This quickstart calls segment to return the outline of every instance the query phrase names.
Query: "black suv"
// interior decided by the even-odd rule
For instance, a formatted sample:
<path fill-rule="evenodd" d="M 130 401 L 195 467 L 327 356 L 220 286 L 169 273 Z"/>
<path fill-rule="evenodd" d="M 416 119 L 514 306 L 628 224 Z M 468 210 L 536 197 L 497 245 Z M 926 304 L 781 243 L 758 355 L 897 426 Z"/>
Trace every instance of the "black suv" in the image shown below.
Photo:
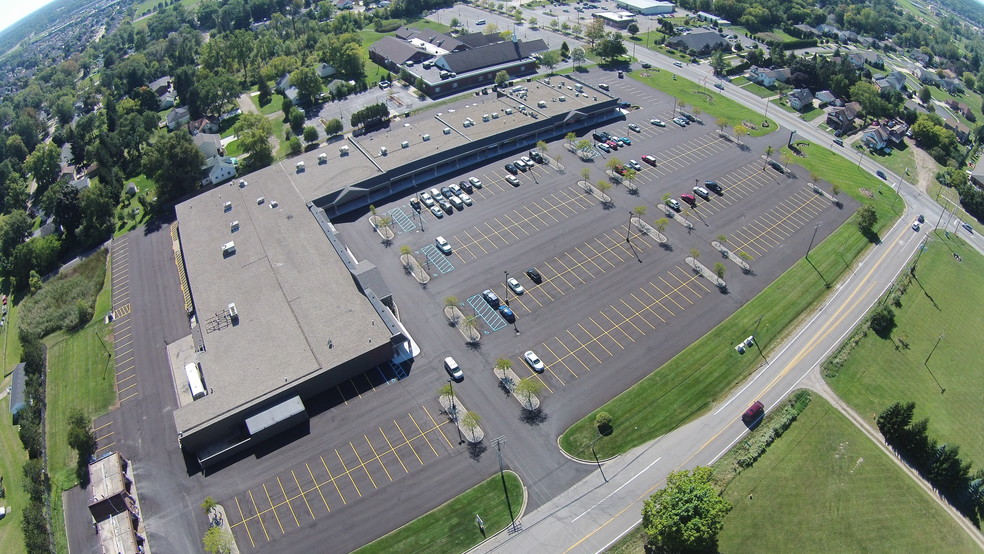
<path fill-rule="evenodd" d="M 710 190 L 718 194 L 722 194 L 723 190 L 721 186 L 714 180 L 709 180 L 704 182 L 705 187 Z"/>
<path fill-rule="evenodd" d="M 542 277 L 540 273 L 534 268 L 530 268 L 525 271 L 527 275 L 533 282 L 538 284 L 542 282 Z"/>
<path fill-rule="evenodd" d="M 546 162 L 542 156 L 539 151 L 535 150 L 529 150 L 529 157 L 534 161 L 541 164 Z"/>

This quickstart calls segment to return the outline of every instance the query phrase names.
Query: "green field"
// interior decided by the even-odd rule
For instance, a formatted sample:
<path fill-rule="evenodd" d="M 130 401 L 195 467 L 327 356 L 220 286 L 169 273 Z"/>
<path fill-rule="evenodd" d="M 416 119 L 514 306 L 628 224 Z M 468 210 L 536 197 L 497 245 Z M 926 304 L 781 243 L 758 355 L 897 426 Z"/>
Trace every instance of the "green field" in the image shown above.
<path fill-rule="evenodd" d="M 981 392 L 984 388 L 984 372 L 977 361 L 984 359 L 984 344 L 980 339 L 980 308 L 984 303 L 984 258 L 961 240 L 933 233 L 927 249 L 918 260 L 916 278 L 908 284 L 901 299 L 902 307 L 896 310 L 896 327 L 888 340 L 869 332 L 854 349 L 838 373 L 827 378 L 834 390 L 860 413 L 873 421 L 876 414 L 895 401 L 916 402 L 916 419 L 930 418 L 929 435 L 944 443 L 960 446 L 962 459 L 973 462 L 975 469 L 984 466 L 984 406 L 981 402 Z M 962 263 L 955 260 L 953 252 L 962 257 Z M 931 352 L 929 364 L 923 364 Z"/>
<path fill-rule="evenodd" d="M 751 81 L 744 77 L 738 77 L 732 81 L 732 83 L 762 98 L 769 98 L 776 95 L 777 92 Z"/>
<path fill-rule="evenodd" d="M 739 474 L 723 493 L 734 506 L 719 537 L 719 551 L 724 552 L 756 551 L 775 552 L 918 552 L 924 549 L 950 553 L 979 551 L 972 540 L 943 509 L 882 451 L 823 399 L 816 395 L 799 418 L 752 467 Z"/>
<path fill-rule="evenodd" d="M 909 146 L 901 150 L 894 148 L 887 154 L 882 152 L 872 153 L 869 149 L 864 148 L 865 155 L 875 161 L 884 166 L 895 174 L 900 175 L 907 181 L 913 182 L 918 180 L 916 172 L 916 164 L 912 149 L 916 146 Z M 891 185 L 895 185 L 894 181 Z"/>
<path fill-rule="evenodd" d="M 355 551 L 360 554 L 402 552 L 439 552 L 443 554 L 465 552 L 476 546 L 485 539 L 510 525 L 510 506 L 514 517 L 519 517 L 523 504 L 523 486 L 518 476 L 512 472 L 506 472 L 503 479 L 496 475 L 434 510 L 398 529 Z M 481 517 L 485 525 L 484 538 L 476 521 L 476 514 Z M 506 502 L 505 488 L 508 488 L 509 505 Z"/>
<path fill-rule="evenodd" d="M 751 122 L 759 127 L 750 132 L 750 136 L 761 136 L 778 128 L 773 121 L 765 128 L 758 126 L 762 120 L 762 116 L 754 111 L 720 95 L 715 89 L 700 87 L 695 83 L 678 76 L 674 79 L 675 74 L 667 71 L 643 71 L 631 71 L 627 74 L 635 80 L 657 89 L 678 99 L 682 103 L 679 108 L 696 113 L 698 110 L 707 117 L 700 116 L 711 124 L 719 117 L 728 120 L 727 126 L 732 127 L 745 121 Z"/>
<path fill-rule="evenodd" d="M 18 436 L 18 427 L 13 426 L 9 410 L 9 396 L 0 401 L 0 414 L 3 418 L 0 422 L 0 473 L 3 477 L 3 485 L 7 494 L 0 502 L 12 510 L 0 523 L 0 552 L 18 554 L 26 552 L 21 526 L 21 518 L 29 499 L 23 488 L 23 465 L 27 460 L 27 454 L 22 445 Z M 10 376 L 1 381 L 4 388 L 10 385 Z"/>
<path fill-rule="evenodd" d="M 805 121 L 812 121 L 820 117 L 825 115 L 824 109 L 816 107 L 812 107 L 803 112 L 798 116 Z"/>
<path fill-rule="evenodd" d="M 603 458 L 618 454 L 658 437 L 701 414 L 753 371 L 761 361 L 754 355 L 739 356 L 730 346 L 737 337 L 747 336 L 761 317 L 761 324 L 757 333 L 759 344 L 764 351 L 806 310 L 820 300 L 828 290 L 828 283 L 835 283 L 852 261 L 871 244 L 857 229 L 851 218 L 811 252 L 810 262 L 801 259 L 761 293 L 719 325 L 634 386 L 573 425 L 561 436 L 560 446 L 574 457 L 587 458 L 590 454 L 587 448 L 593 442 L 599 457 Z M 897 201 L 894 214 L 890 209 L 895 193 L 889 189 L 869 200 L 860 189 L 874 190 L 880 180 L 824 148 L 808 145 L 801 148 L 806 157 L 792 159 L 809 173 L 821 176 L 821 187 L 829 190 L 829 182 L 838 184 L 843 192 L 862 202 L 872 202 L 878 215 L 877 231 L 889 225 L 903 209 L 903 204 Z M 600 439 L 593 418 L 600 411 L 608 412 L 614 418 L 612 434 Z"/>
<path fill-rule="evenodd" d="M 259 99 L 259 95 L 253 96 L 249 96 L 254 105 L 261 114 L 265 115 L 269 115 L 282 112 L 282 105 L 285 97 L 275 93 L 271 95 L 271 100 L 267 103 L 261 106 Z"/>

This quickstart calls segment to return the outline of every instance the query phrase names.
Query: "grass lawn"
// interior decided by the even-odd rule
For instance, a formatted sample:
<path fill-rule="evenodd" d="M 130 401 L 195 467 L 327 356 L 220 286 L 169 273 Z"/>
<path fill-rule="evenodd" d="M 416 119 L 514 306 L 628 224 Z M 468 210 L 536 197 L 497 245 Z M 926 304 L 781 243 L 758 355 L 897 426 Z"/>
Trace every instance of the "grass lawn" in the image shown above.
<path fill-rule="evenodd" d="M 960 446 L 963 459 L 974 462 L 975 469 L 984 465 L 984 407 L 981 403 L 981 392 L 984 388 L 984 370 L 972 361 L 984 358 L 984 347 L 979 336 L 980 327 L 969 322 L 980 321 L 980 306 L 984 304 L 984 258 L 961 240 L 933 233 L 927 249 L 918 260 L 915 280 L 909 283 L 901 300 L 903 307 L 896 309 L 896 326 L 889 339 L 883 339 L 870 332 L 860 341 L 847 358 L 842 368 L 830 372 L 827 379 L 834 390 L 861 414 L 874 419 L 877 413 L 896 401 L 912 401 L 916 403 L 916 419 L 930 417 L 929 435 L 944 443 Z M 954 252 L 962 257 L 962 263 L 953 259 Z M 923 364 L 932 352 L 928 366 Z M 933 347 L 942 335 L 938 348 Z"/>
<path fill-rule="evenodd" d="M 812 121 L 820 117 L 825 115 L 825 111 L 821 108 L 816 107 L 812 107 L 799 115 L 800 118 L 806 121 Z"/>
<path fill-rule="evenodd" d="M 944 209 L 949 210 L 956 206 L 955 217 L 961 221 L 969 223 L 976 228 L 979 232 L 981 229 L 975 218 L 971 216 L 960 206 L 958 194 L 956 190 L 945 186 L 933 179 L 928 189 L 928 195 L 934 198 Z M 944 197 L 950 200 L 950 204 L 943 200 Z"/>
<path fill-rule="evenodd" d="M 784 98 L 777 98 L 769 101 L 785 111 L 789 113 L 796 114 L 800 113 L 788 105 L 788 101 Z"/>
<path fill-rule="evenodd" d="M 285 98 L 279 94 L 273 93 L 269 102 L 265 105 L 261 105 L 259 99 L 259 95 L 249 97 L 261 114 L 266 115 L 282 112 L 282 105 Z"/>
<path fill-rule="evenodd" d="M 735 506 L 724 520 L 724 528 L 719 536 L 720 552 L 760 551 L 794 552 L 918 552 L 924 549 L 948 552 L 977 552 L 974 542 L 901 468 L 823 399 L 815 395 L 810 404 L 797 420 L 752 467 L 738 474 L 723 494 Z"/>
<path fill-rule="evenodd" d="M 775 96 L 777 92 L 754 82 L 748 81 L 746 80 L 747 84 L 741 85 L 742 88 L 762 98 L 769 98 Z"/>
<path fill-rule="evenodd" d="M 657 89 L 678 99 L 687 106 L 684 110 L 692 112 L 698 109 L 707 116 L 704 120 L 709 120 L 712 125 L 717 118 L 723 118 L 727 120 L 727 126 L 732 127 L 745 121 L 754 122 L 757 126 L 762 120 L 762 116 L 750 109 L 709 89 L 699 87 L 696 83 L 680 77 L 674 78 L 674 74 L 667 71 L 632 71 L 627 74 L 631 78 Z M 758 127 L 750 132 L 750 136 L 760 136 L 771 132 L 778 127 L 771 120 L 769 127 Z M 647 76 L 642 76 L 644 72 Z"/>
<path fill-rule="evenodd" d="M 229 143 L 225 146 L 225 150 L 226 156 L 231 157 L 236 157 L 242 155 L 242 149 L 240 145 L 238 140 L 234 140 Z"/>
<path fill-rule="evenodd" d="M 18 436 L 18 428 L 13 425 L 10 417 L 8 396 L 0 401 L 0 413 L 4 416 L 0 422 L 0 473 L 3 477 L 3 485 L 7 493 L 1 502 L 11 509 L 11 513 L 4 518 L 0 527 L 0 551 L 11 554 L 26 553 L 21 526 L 21 520 L 24 509 L 29 504 L 29 499 L 23 488 L 23 476 L 22 467 L 28 458 Z M 4 388 L 10 385 L 10 376 L 1 381 Z"/>
<path fill-rule="evenodd" d="M 131 216 L 122 222 L 117 219 L 116 230 L 113 237 L 118 237 L 123 235 L 140 225 L 146 222 L 150 217 L 151 213 L 143 208 L 137 200 L 136 197 L 128 197 L 125 203 L 125 208 Z M 157 185 L 143 174 L 141 174 L 133 178 L 125 181 L 127 184 L 132 183 L 137 187 L 137 196 L 142 196 L 148 200 L 156 196 L 155 189 Z"/>
<path fill-rule="evenodd" d="M 465 552 L 482 542 L 484 538 L 476 522 L 475 515 L 479 515 L 485 523 L 485 535 L 490 536 L 510 525 L 510 515 L 503 488 L 508 487 L 509 501 L 513 514 L 518 516 L 523 503 L 523 487 L 519 478 L 514 472 L 505 472 L 505 484 L 498 474 L 494 476 L 445 504 L 385 536 L 355 551 L 361 554 L 398 552 L 435 552 L 448 553 Z"/>
<path fill-rule="evenodd" d="M 877 152 L 873 153 L 868 149 L 864 148 L 865 155 L 875 161 L 883 165 L 898 175 L 902 175 L 905 180 L 912 181 L 917 181 L 916 164 L 912 150 L 913 146 L 909 146 L 903 150 L 893 148 L 890 153 Z M 910 173 L 906 176 L 907 169 Z"/>
<path fill-rule="evenodd" d="M 568 454 L 587 459 L 587 446 L 599 436 L 593 419 L 599 411 L 608 412 L 614 419 L 612 434 L 594 442 L 599 458 L 612 456 L 653 439 L 700 415 L 718 399 L 753 372 L 761 361 L 755 356 L 741 356 L 732 349 L 720 346 L 729 344 L 739 335 L 745 336 L 761 316 L 762 321 L 758 334 L 759 344 L 765 350 L 808 308 L 821 300 L 828 290 L 824 280 L 835 283 L 854 259 L 870 246 L 870 242 L 858 231 L 851 218 L 811 252 L 811 261 L 816 267 L 801 259 L 761 293 L 700 339 L 632 387 L 570 427 L 561 437 L 560 445 Z M 843 192 L 862 202 L 872 202 L 878 215 L 876 233 L 894 221 L 903 208 L 899 202 L 894 213 L 889 209 L 895 193 L 890 189 L 870 200 L 859 189 L 875 190 L 879 180 L 841 157 L 823 148 L 805 144 L 801 148 L 806 158 L 793 157 L 794 162 L 804 167 L 808 173 L 821 176 L 820 186 L 829 190 L 829 183 L 836 183 Z"/>

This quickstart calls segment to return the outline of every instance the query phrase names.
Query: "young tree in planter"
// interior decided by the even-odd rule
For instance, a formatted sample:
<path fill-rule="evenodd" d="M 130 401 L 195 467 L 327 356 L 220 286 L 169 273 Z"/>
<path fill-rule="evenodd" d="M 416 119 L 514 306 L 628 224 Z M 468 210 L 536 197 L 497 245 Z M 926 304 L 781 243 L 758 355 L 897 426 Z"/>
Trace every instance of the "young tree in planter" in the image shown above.
<path fill-rule="evenodd" d="M 514 390 L 514 394 L 521 400 L 526 409 L 532 409 L 533 403 L 533 398 L 537 396 L 543 389 L 543 384 L 535 378 L 531 377 L 522 380 L 517 384 Z"/>

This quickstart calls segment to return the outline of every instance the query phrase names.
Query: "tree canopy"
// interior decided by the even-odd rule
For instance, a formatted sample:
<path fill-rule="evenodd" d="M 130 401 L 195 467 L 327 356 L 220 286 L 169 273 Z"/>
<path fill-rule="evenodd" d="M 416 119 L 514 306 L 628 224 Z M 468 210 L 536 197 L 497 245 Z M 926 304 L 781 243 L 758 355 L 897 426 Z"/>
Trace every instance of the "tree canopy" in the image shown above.
<path fill-rule="evenodd" d="M 143 158 L 143 172 L 155 181 L 159 198 L 164 201 L 171 200 L 193 190 L 200 180 L 204 157 L 187 132 L 183 129 L 168 134 L 162 137 L 148 149 Z"/>
<path fill-rule="evenodd" d="M 713 470 L 707 467 L 698 467 L 691 471 L 672 472 L 667 478 L 667 485 L 644 502 L 642 524 L 651 546 L 665 551 L 678 552 L 694 552 L 715 551 L 717 544 L 717 537 L 723 526 L 723 520 L 731 508 L 730 503 L 719 495 L 711 483 Z"/>

